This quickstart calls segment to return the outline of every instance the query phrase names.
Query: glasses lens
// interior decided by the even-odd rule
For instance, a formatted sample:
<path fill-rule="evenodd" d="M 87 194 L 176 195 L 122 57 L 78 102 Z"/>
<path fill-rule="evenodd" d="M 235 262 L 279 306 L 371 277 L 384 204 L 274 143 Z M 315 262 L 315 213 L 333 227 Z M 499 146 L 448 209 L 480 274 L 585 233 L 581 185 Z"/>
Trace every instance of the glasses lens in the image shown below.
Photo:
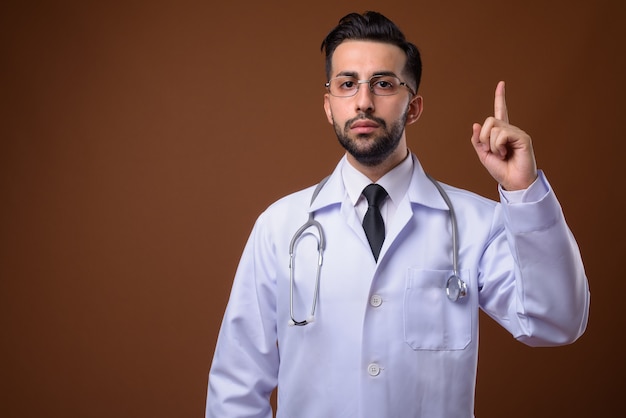
<path fill-rule="evenodd" d="M 370 79 L 369 85 L 371 90 L 375 95 L 382 96 L 394 95 L 394 94 L 398 93 L 400 85 L 400 81 L 397 77 L 393 76 L 375 76 Z"/>
<path fill-rule="evenodd" d="M 334 78 L 329 81 L 329 88 L 330 92 L 333 96 L 342 97 L 347 97 L 355 95 L 358 89 L 358 81 L 355 77 L 347 76 L 343 76 Z"/>

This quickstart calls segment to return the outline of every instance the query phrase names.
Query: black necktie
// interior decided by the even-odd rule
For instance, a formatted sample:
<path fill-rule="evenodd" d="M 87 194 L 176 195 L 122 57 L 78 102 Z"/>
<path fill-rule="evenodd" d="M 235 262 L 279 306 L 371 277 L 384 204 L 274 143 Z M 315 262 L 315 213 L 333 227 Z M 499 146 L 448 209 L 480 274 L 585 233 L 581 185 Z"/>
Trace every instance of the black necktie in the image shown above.
<path fill-rule="evenodd" d="M 385 228 L 383 219 L 380 210 L 380 205 L 387 195 L 386 190 L 381 186 L 377 184 L 371 184 L 364 188 L 362 193 L 366 198 L 368 202 L 368 209 L 363 220 L 363 226 L 375 259 L 377 261 L 385 236 Z"/>

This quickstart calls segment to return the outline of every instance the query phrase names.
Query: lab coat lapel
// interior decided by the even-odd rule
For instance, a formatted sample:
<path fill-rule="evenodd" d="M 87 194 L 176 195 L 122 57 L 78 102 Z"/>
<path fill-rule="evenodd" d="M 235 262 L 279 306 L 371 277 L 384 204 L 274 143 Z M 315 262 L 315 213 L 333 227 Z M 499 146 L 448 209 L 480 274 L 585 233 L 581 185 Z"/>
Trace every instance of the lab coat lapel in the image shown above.
<path fill-rule="evenodd" d="M 340 211 L 343 219 L 345 219 L 348 225 L 366 248 L 369 249 L 369 244 L 361 223 L 357 216 L 353 206 L 344 204 L 346 200 L 346 192 L 341 175 L 341 171 L 342 165 L 348 163 L 343 158 L 328 179 L 312 204 L 310 205 L 309 212 L 322 211 L 329 207 L 337 204 L 341 205 Z"/>
<path fill-rule="evenodd" d="M 413 170 L 409 188 L 405 197 L 399 204 L 393 221 L 387 228 L 386 236 L 380 253 L 379 260 L 383 258 L 388 250 L 401 232 L 406 226 L 414 215 L 414 211 L 417 205 L 421 205 L 443 210 L 448 210 L 447 206 L 436 187 L 426 175 L 416 156 L 412 154 L 413 162 Z"/>

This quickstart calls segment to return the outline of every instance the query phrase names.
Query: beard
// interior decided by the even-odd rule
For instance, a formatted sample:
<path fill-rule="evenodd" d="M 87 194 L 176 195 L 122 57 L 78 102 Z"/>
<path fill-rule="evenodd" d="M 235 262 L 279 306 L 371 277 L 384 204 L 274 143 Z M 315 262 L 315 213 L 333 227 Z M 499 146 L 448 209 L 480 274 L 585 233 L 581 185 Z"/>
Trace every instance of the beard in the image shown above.
<path fill-rule="evenodd" d="M 408 110 L 400 118 L 394 122 L 388 127 L 385 120 L 369 115 L 363 113 L 354 118 L 347 121 L 342 129 L 335 121 L 333 124 L 338 140 L 345 150 L 362 165 L 371 167 L 379 165 L 397 149 L 403 134 L 407 118 Z M 355 121 L 365 119 L 376 122 L 383 131 L 379 134 L 358 134 L 355 139 L 349 136 L 350 127 Z"/>

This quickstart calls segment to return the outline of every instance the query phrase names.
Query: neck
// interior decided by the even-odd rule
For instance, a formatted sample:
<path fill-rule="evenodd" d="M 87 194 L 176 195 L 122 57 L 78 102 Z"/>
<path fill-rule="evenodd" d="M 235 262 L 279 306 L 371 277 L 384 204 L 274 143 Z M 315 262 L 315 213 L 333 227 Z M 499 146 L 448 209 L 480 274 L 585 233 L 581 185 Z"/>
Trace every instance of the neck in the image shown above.
<path fill-rule="evenodd" d="M 386 159 L 378 165 L 372 166 L 364 165 L 360 163 L 349 154 L 347 154 L 347 159 L 349 163 L 373 182 L 376 182 L 387 173 L 400 164 L 408 155 L 409 151 L 407 147 L 402 148 L 398 147 L 396 151 Z"/>

